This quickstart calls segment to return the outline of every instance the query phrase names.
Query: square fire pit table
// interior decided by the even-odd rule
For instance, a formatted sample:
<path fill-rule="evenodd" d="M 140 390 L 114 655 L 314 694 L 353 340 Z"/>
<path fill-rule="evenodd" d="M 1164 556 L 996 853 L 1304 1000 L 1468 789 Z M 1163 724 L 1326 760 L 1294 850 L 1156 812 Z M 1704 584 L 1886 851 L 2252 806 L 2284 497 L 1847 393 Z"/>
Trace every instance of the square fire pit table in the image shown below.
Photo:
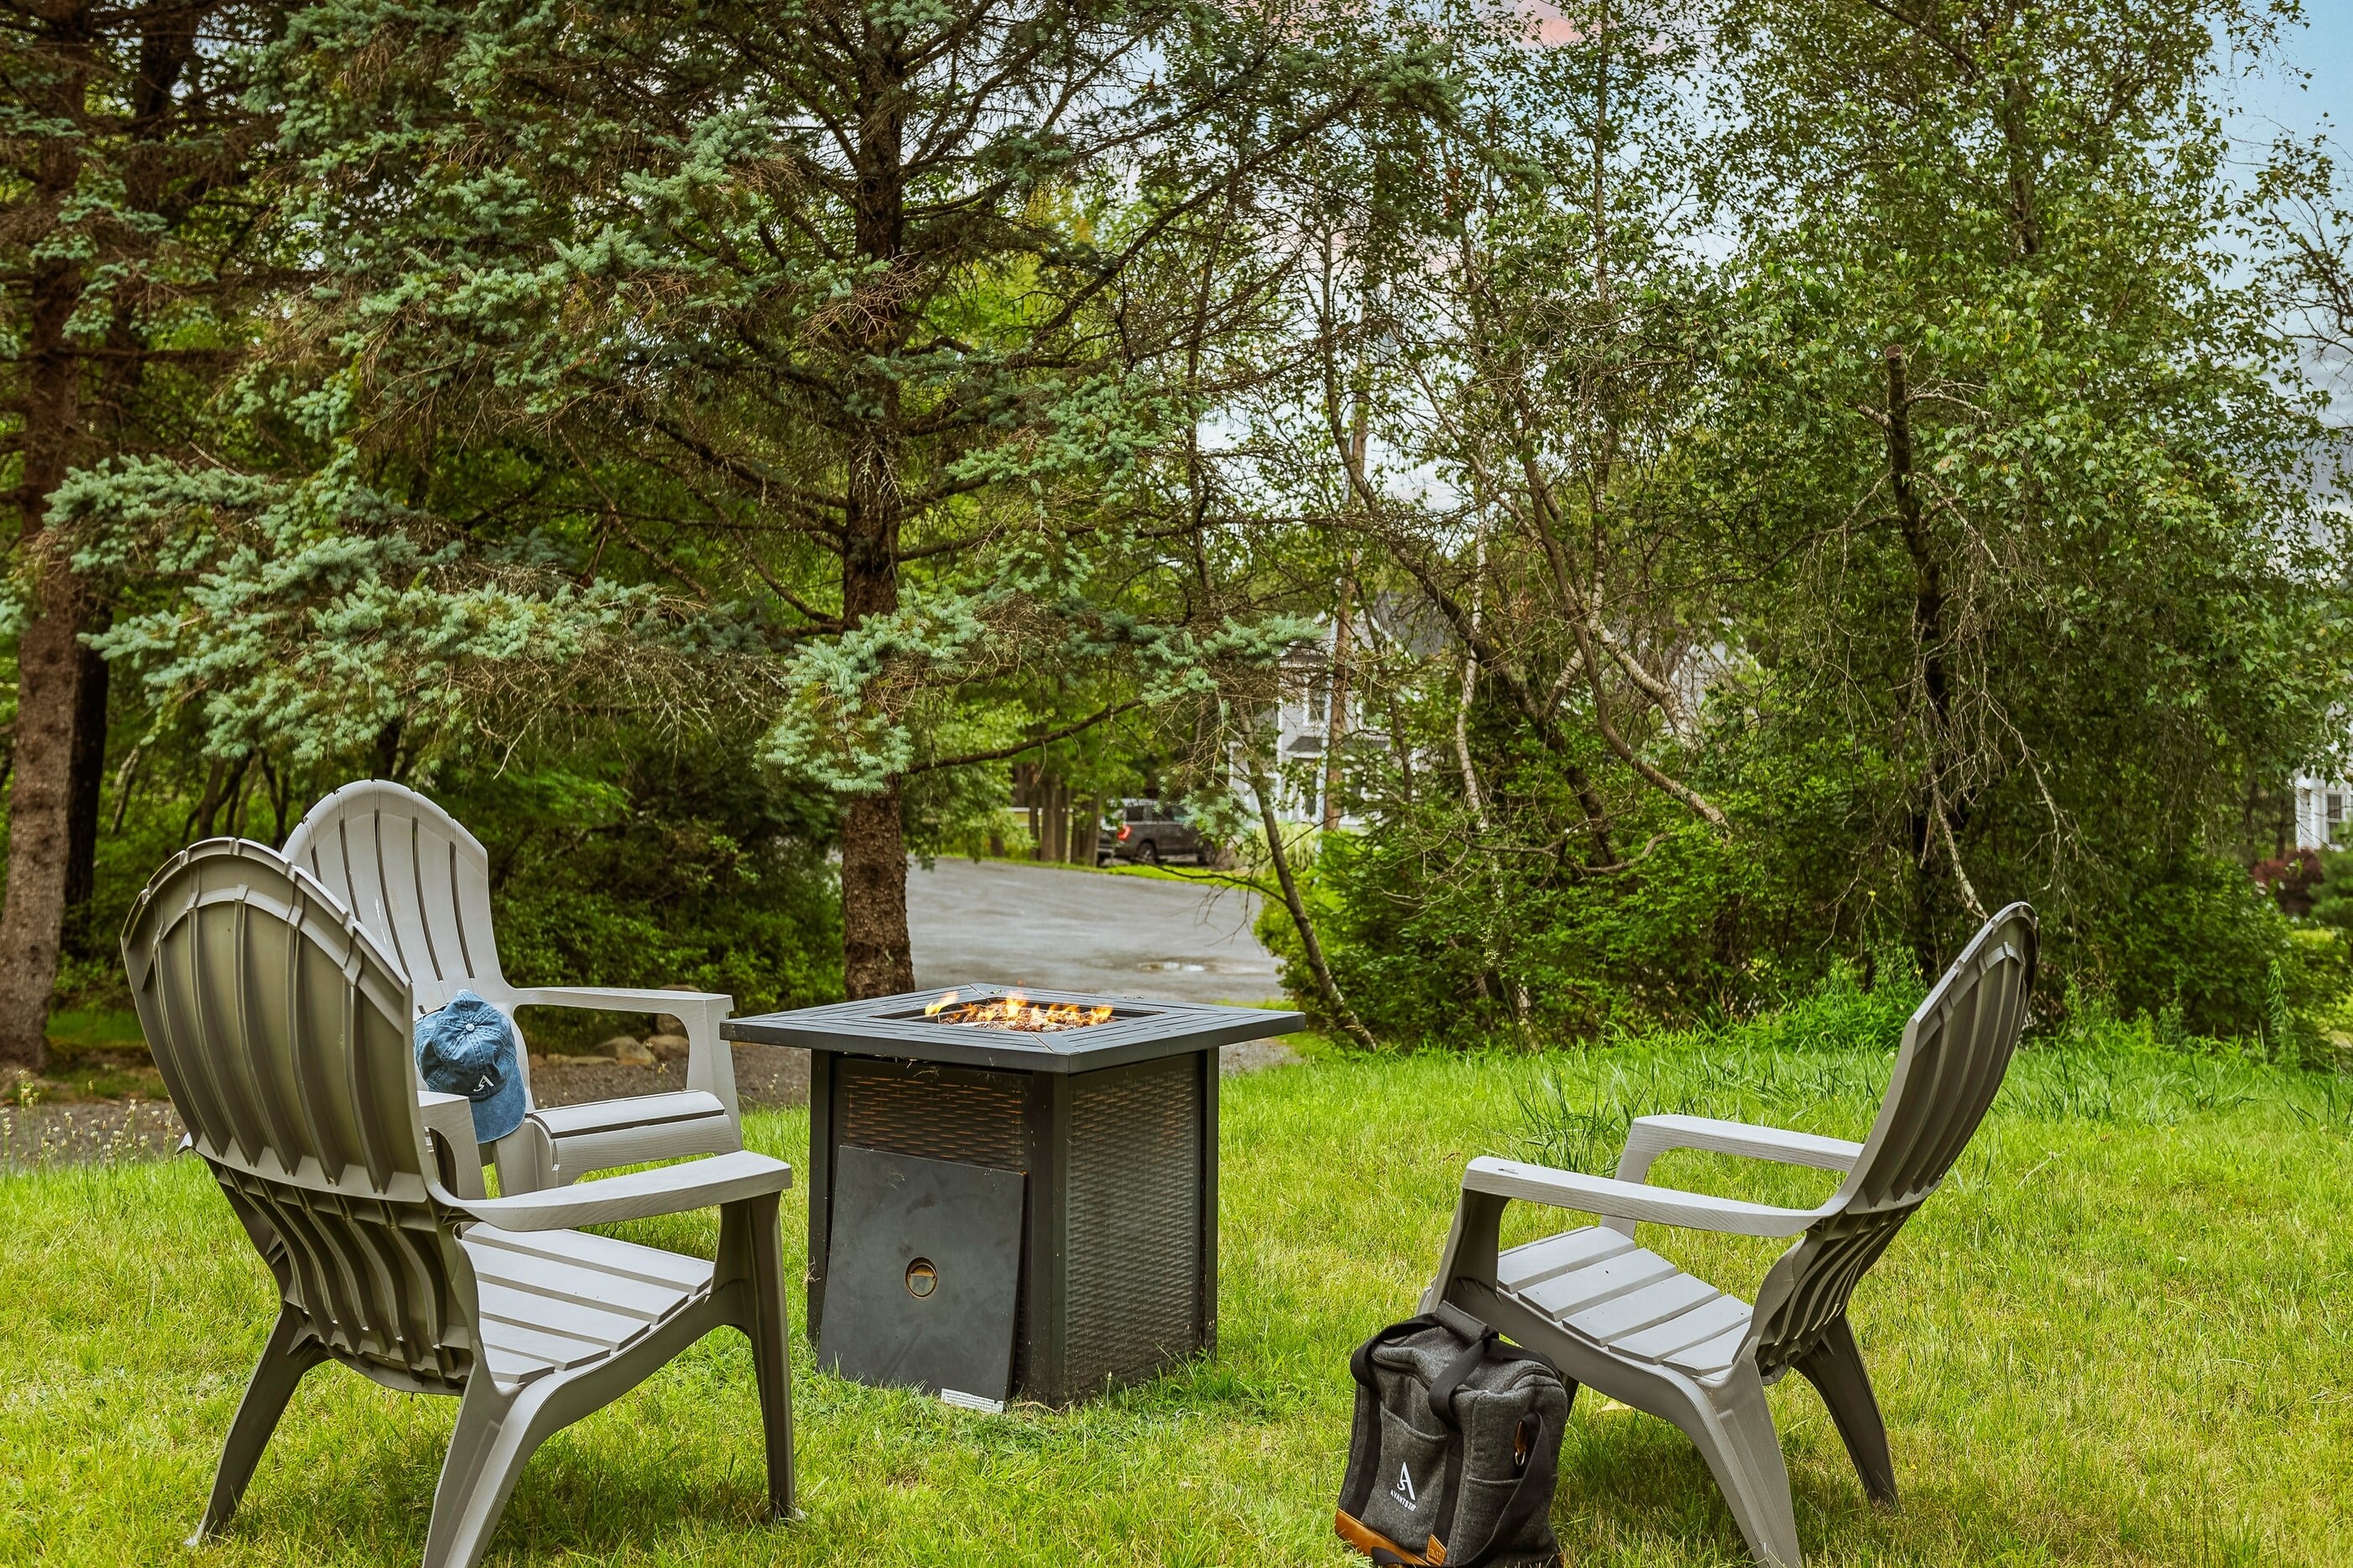
<path fill-rule="evenodd" d="M 863 1381 L 906 1384 L 989 1401 L 1018 1396 L 1062 1405 L 1145 1376 L 1215 1342 L 1219 1047 L 1299 1029 L 1299 1013 L 969 985 L 729 1020 L 720 1032 L 730 1039 L 811 1050 L 807 1323 L 822 1363 Z M 1005 1172 L 1021 1178 L 1015 1214 Z"/>

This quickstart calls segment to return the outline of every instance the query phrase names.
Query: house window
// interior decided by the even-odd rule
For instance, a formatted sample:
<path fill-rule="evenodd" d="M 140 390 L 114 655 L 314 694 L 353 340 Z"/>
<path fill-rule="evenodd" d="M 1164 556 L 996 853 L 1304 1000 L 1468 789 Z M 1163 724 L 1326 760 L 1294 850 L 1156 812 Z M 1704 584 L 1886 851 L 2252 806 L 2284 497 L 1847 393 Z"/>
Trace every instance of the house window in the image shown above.
<path fill-rule="evenodd" d="M 1307 711 L 1309 723 L 1324 723 L 1327 721 L 1329 696 L 1329 674 L 1319 673 L 1311 681 L 1307 696 Z"/>
<path fill-rule="evenodd" d="M 2345 798 L 2340 792 L 2329 792 L 2326 798 L 2326 814 L 2331 838 L 2343 820 Z"/>

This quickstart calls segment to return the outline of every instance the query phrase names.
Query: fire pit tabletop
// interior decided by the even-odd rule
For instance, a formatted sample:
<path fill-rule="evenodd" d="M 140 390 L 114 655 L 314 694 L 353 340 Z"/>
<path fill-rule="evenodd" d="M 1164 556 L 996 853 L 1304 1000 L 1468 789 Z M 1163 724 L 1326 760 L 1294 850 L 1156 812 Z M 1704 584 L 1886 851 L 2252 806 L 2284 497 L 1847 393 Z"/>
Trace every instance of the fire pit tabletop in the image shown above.
<path fill-rule="evenodd" d="M 720 1031 L 731 1040 L 910 1060 L 1052 1073 L 1083 1072 L 1281 1035 L 1303 1027 L 1303 1016 L 1294 1011 L 1134 999 L 980 984 L 973 984 L 727 1020 Z M 1042 1006 L 1111 1007 L 1110 1018 L 1035 1031 L 957 1023 L 950 1016 L 968 1005 L 997 1002 L 1017 994 Z M 955 998 L 946 1009 L 934 1008 L 951 991 Z"/>

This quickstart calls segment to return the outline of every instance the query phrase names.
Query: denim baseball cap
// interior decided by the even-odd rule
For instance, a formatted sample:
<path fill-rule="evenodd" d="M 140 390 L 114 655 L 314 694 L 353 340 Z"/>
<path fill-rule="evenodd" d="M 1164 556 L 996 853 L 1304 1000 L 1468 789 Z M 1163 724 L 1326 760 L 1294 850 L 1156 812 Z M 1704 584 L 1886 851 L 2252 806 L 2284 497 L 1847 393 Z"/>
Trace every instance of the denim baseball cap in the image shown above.
<path fill-rule="evenodd" d="M 436 1092 L 463 1094 L 470 1100 L 478 1142 L 491 1142 L 515 1131 L 525 1114 L 526 1101 L 513 1031 L 506 1016 L 493 1005 L 470 991 L 461 990 L 448 1005 L 418 1020 L 413 1032 L 417 1068 L 426 1086 Z"/>

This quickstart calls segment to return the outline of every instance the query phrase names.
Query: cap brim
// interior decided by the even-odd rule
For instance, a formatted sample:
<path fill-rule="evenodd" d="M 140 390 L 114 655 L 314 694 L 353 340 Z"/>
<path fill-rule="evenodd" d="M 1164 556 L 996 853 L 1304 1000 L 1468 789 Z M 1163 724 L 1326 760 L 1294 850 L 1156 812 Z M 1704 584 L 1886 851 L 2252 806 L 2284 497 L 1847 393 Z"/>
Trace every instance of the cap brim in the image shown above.
<path fill-rule="evenodd" d="M 502 1085 L 487 1098 L 470 1102 L 478 1142 L 489 1144 L 514 1131 L 525 1115 L 528 1106 L 521 1072 L 511 1072 Z"/>

